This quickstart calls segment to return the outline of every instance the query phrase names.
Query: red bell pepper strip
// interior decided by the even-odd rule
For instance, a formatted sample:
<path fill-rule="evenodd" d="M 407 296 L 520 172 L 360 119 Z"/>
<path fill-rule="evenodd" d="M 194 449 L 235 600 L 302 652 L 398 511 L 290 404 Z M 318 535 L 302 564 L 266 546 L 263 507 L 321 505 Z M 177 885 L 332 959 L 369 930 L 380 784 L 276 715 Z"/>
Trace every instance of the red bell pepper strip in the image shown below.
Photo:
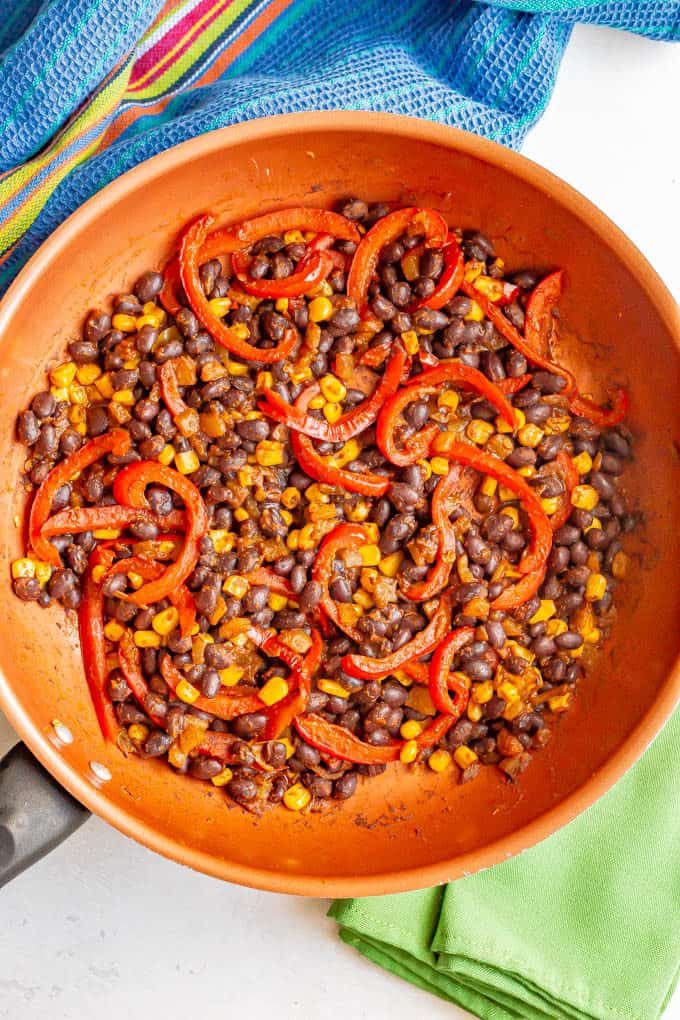
<path fill-rule="evenodd" d="M 168 467 L 151 461 L 140 461 L 125 466 L 116 476 L 113 489 L 115 498 L 123 505 L 147 509 L 149 505 L 145 493 L 146 485 L 158 483 L 177 493 L 185 503 L 186 530 L 184 545 L 178 558 L 168 566 L 161 577 L 144 585 L 131 596 L 131 601 L 139 605 L 149 604 L 169 595 L 181 585 L 193 570 L 198 560 L 201 540 L 208 530 L 208 518 L 207 511 L 199 490 L 187 477 Z"/>
<path fill-rule="evenodd" d="M 611 395 L 611 409 L 604 408 L 588 398 L 577 393 L 570 399 L 569 410 L 574 414 L 584 418 L 601 428 L 608 428 L 620 423 L 627 415 L 629 404 L 627 391 L 622 388 L 616 388 Z"/>
<path fill-rule="evenodd" d="M 260 711 L 263 707 L 263 703 L 254 688 L 242 685 L 229 688 L 229 693 L 219 693 L 213 698 L 198 697 L 191 703 L 197 708 L 225 721 L 230 721 L 242 715 Z M 176 693 L 178 686 L 185 678 L 182 672 L 177 668 L 169 655 L 164 655 L 160 664 L 161 675 L 172 691 Z"/>
<path fill-rule="evenodd" d="M 330 423 L 323 419 L 315 418 L 283 400 L 278 394 L 268 389 L 264 390 L 264 399 L 259 402 L 260 408 L 266 415 L 283 424 L 310 437 L 333 443 L 344 442 L 360 433 L 375 421 L 386 399 L 396 392 L 401 380 L 403 371 L 407 361 L 407 355 L 402 345 L 397 342 L 384 374 L 372 395 L 359 405 L 347 412 L 336 422 Z"/>
<path fill-rule="evenodd" d="M 137 521 L 147 521 L 154 524 L 161 530 L 173 530 L 183 527 L 185 518 L 182 511 L 173 511 L 164 517 L 148 511 L 116 505 L 73 507 L 60 511 L 47 519 L 40 532 L 43 538 L 66 534 L 75 534 L 102 529 L 123 529 Z"/>
<path fill-rule="evenodd" d="M 528 372 L 517 377 L 507 377 L 498 381 L 496 384 L 499 390 L 506 395 L 510 395 L 518 392 L 531 382 L 532 376 Z"/>
<path fill-rule="evenodd" d="M 337 628 L 343 631 L 355 641 L 361 641 L 361 636 L 356 628 L 342 622 L 339 612 L 338 605 L 330 595 L 329 588 L 332 581 L 334 560 L 344 549 L 357 548 L 370 543 L 368 532 L 358 524 L 340 524 L 324 537 L 312 568 L 312 578 L 322 586 L 322 593 L 320 603 L 323 610 Z"/>
<path fill-rule="evenodd" d="M 295 457 L 302 470 L 317 481 L 331 485 L 338 486 L 352 492 L 360 493 L 378 499 L 388 490 L 390 483 L 388 478 L 371 472 L 357 473 L 331 465 L 332 458 L 327 458 L 317 453 L 310 438 L 300 433 L 293 431 L 290 438 Z M 320 392 L 319 383 L 314 383 L 305 389 L 296 400 L 294 406 L 302 412 L 307 412 L 310 400 Z"/>
<path fill-rule="evenodd" d="M 336 238 L 330 234 L 324 233 L 318 233 L 308 244 L 308 248 L 310 252 L 325 252 L 332 261 L 334 268 L 346 272 L 348 265 L 351 261 L 352 256 L 348 256 L 329 247 L 336 242 Z"/>
<path fill-rule="evenodd" d="M 469 693 L 464 684 L 450 675 L 455 656 L 474 636 L 474 627 L 463 627 L 449 633 L 434 651 L 430 665 L 429 691 L 433 702 L 440 712 L 458 719 L 467 706 Z M 450 688 L 455 692 L 455 702 L 449 693 Z"/>
<path fill-rule="evenodd" d="M 282 341 L 271 349 L 260 349 L 242 339 L 221 320 L 213 311 L 203 291 L 199 273 L 200 266 L 206 259 L 201 250 L 208 230 L 214 221 L 212 216 L 204 215 L 189 225 L 182 237 L 179 257 L 180 277 L 192 309 L 201 323 L 214 339 L 231 353 L 244 359 L 265 363 L 278 362 L 288 358 L 298 341 L 298 334 L 292 327 L 287 330 Z"/>
<path fill-rule="evenodd" d="M 293 591 L 288 580 L 284 577 L 282 577 L 265 567 L 258 567 L 246 574 L 246 578 L 251 586 L 263 586 L 268 588 L 272 592 L 283 596 L 292 600 L 296 600 L 298 596 Z"/>
<path fill-rule="evenodd" d="M 118 643 L 118 655 L 120 667 L 134 696 L 144 711 L 154 723 L 158 727 L 165 729 L 165 718 L 149 710 L 147 703 L 149 689 L 141 669 L 141 658 L 139 648 L 135 645 L 132 630 L 125 629 Z"/>
<path fill-rule="evenodd" d="M 250 247 L 264 236 L 282 234 L 290 230 L 312 231 L 321 235 L 330 235 L 332 239 L 349 240 L 359 244 L 361 236 L 356 225 L 341 214 L 313 207 L 294 207 L 271 212 L 245 221 L 237 225 L 221 228 L 207 237 L 201 256 L 202 263 L 220 255 L 241 251 Z M 318 246 L 318 250 L 323 250 L 321 241 Z"/>
<path fill-rule="evenodd" d="M 94 567 L 108 564 L 114 556 L 113 550 L 100 548 L 94 550 L 90 558 L 84 580 L 82 598 L 78 611 L 78 620 L 80 643 L 84 669 L 86 680 L 101 733 L 105 740 L 114 741 L 119 727 L 114 713 L 112 704 L 106 693 L 106 686 L 108 671 L 106 665 L 106 648 L 104 632 L 104 598 L 100 584 L 94 581 L 93 574 Z"/>
<path fill-rule="evenodd" d="M 174 363 L 170 360 L 160 365 L 158 371 L 159 382 L 162 397 L 170 414 L 174 418 L 181 414 L 188 409 L 179 389 Z"/>
<path fill-rule="evenodd" d="M 440 309 L 457 294 L 464 277 L 464 258 L 455 236 L 449 232 L 447 241 L 442 250 L 444 265 L 435 289 L 429 297 L 415 302 L 406 310 L 410 313 L 422 307 Z"/>
<path fill-rule="evenodd" d="M 433 368 L 439 365 L 440 359 L 431 352 L 421 349 L 419 352 L 419 357 L 422 368 Z"/>
<path fill-rule="evenodd" d="M 476 290 L 473 283 L 464 280 L 461 286 L 461 290 L 481 307 L 485 316 L 489 319 L 500 334 L 514 347 L 522 353 L 529 362 L 551 373 L 562 376 L 566 384 L 562 395 L 572 394 L 576 388 L 574 376 L 566 369 L 541 355 L 519 332 L 506 317 L 501 309 L 480 292 Z"/>
<path fill-rule="evenodd" d="M 30 513 L 28 527 L 30 544 L 37 557 L 55 567 L 61 567 L 61 559 L 55 547 L 41 534 L 43 526 L 50 516 L 53 500 L 58 490 L 86 468 L 110 452 L 119 455 L 125 454 L 130 448 L 130 437 L 127 431 L 116 429 L 90 440 L 79 449 L 56 465 L 50 472 L 40 486 L 34 498 Z"/>
<path fill-rule="evenodd" d="M 342 669 L 351 676 L 363 679 L 378 679 L 388 675 L 399 669 L 406 663 L 432 652 L 449 631 L 451 620 L 452 596 L 447 592 L 442 595 L 440 603 L 426 627 L 400 648 L 383 658 L 376 658 L 355 654 L 345 655 L 341 661 Z"/>
<path fill-rule="evenodd" d="M 268 656 L 280 658 L 289 668 L 291 673 L 290 681 L 302 686 L 308 690 L 311 685 L 311 680 L 308 674 L 308 666 L 306 660 L 300 653 L 296 652 L 286 644 L 272 631 L 251 625 L 247 632 L 248 638 Z"/>
<path fill-rule="evenodd" d="M 447 585 L 453 564 L 456 558 L 456 531 L 450 519 L 451 511 L 465 501 L 470 506 L 472 499 L 472 490 L 476 484 L 475 480 L 466 476 L 460 466 L 453 464 L 447 475 L 440 479 L 433 494 L 431 506 L 432 519 L 439 533 L 439 543 L 436 562 L 427 577 L 402 588 L 403 594 L 408 598 L 414 600 L 426 600 L 440 593 Z"/>
<path fill-rule="evenodd" d="M 525 316 L 524 334 L 527 342 L 536 353 L 547 356 L 551 334 L 554 324 L 553 311 L 562 294 L 564 275 L 563 271 L 559 270 L 544 277 L 533 289 L 527 301 Z"/>
<path fill-rule="evenodd" d="M 546 567 L 529 572 L 503 591 L 491 604 L 493 609 L 506 611 L 518 608 L 523 605 L 537 593 L 543 582 L 546 572 Z"/>
<path fill-rule="evenodd" d="M 173 256 L 166 265 L 163 271 L 163 285 L 159 297 L 161 303 L 166 312 L 174 318 L 182 306 L 179 301 L 177 295 L 177 291 L 180 283 L 179 266 L 179 261 L 177 256 Z"/>
<path fill-rule="evenodd" d="M 555 531 L 562 527 L 567 521 L 572 511 L 571 498 L 572 489 L 579 484 L 579 475 L 571 457 L 565 450 L 560 450 L 555 459 L 555 469 L 564 482 L 565 490 L 561 498 L 560 508 L 550 518 L 551 528 Z"/>
<path fill-rule="evenodd" d="M 452 460 L 468 465 L 494 478 L 516 493 L 526 509 L 532 529 L 532 539 L 529 547 L 523 554 L 518 567 L 519 571 L 527 576 L 518 583 L 502 592 L 492 603 L 492 608 L 506 610 L 519 607 L 528 599 L 527 591 L 537 591 L 545 574 L 547 559 L 552 547 L 552 527 L 536 494 L 514 470 L 498 458 L 488 454 L 470 445 L 454 441 L 442 443 L 438 452 Z"/>
<path fill-rule="evenodd" d="M 300 689 L 291 693 L 268 710 L 267 714 L 268 718 L 263 737 L 267 740 L 277 739 L 293 722 L 297 715 L 304 711 L 309 697 L 309 689 L 301 684 Z M 306 681 L 311 679 L 319 666 L 323 649 L 323 641 L 320 634 L 317 630 L 312 630 L 312 645 L 305 656 L 304 663 L 306 676 L 302 678 Z"/>
<path fill-rule="evenodd" d="M 377 368 L 381 366 L 387 358 L 392 348 L 393 339 L 385 339 L 378 344 L 365 350 L 361 355 L 359 359 L 360 364 L 373 368 Z"/>
<path fill-rule="evenodd" d="M 263 298 L 297 297 L 307 293 L 322 282 L 334 268 L 334 262 L 330 255 L 322 251 L 313 251 L 300 260 L 294 273 L 282 279 L 254 279 L 249 276 L 250 257 L 244 252 L 235 252 L 232 256 L 232 268 L 243 289 L 248 293 Z"/>
<path fill-rule="evenodd" d="M 527 511 L 533 534 L 529 548 L 523 553 L 518 569 L 525 574 L 544 567 L 552 546 L 552 528 L 538 497 L 534 491 L 515 470 L 498 458 L 483 451 L 469 444 L 456 441 L 452 434 L 442 434 L 442 441 L 438 442 L 437 452 L 453 461 L 467 465 L 484 474 L 489 475 L 516 493 Z"/>
<path fill-rule="evenodd" d="M 426 427 L 406 440 L 402 448 L 397 447 L 395 432 L 399 418 L 408 404 L 425 396 L 430 396 L 439 393 L 444 383 L 451 383 L 477 391 L 495 407 L 511 428 L 515 428 L 515 415 L 511 404 L 495 385 L 481 372 L 456 360 L 442 361 L 435 367 L 422 372 L 385 402 L 378 419 L 376 442 L 383 455 L 390 461 L 400 466 L 412 464 L 426 456 L 433 440 L 439 432 L 438 426 L 434 424 Z"/>
<path fill-rule="evenodd" d="M 407 207 L 388 214 L 377 222 L 363 237 L 354 255 L 347 281 L 347 295 L 354 300 L 362 316 L 367 310 L 368 291 L 371 280 L 376 269 L 381 251 L 385 245 L 397 239 L 412 227 L 421 228 L 426 237 L 425 246 L 429 248 L 442 248 L 446 242 L 448 234 L 447 224 L 441 215 L 433 210 L 414 207 Z"/>
<path fill-rule="evenodd" d="M 225 765 L 246 765 L 250 768 L 263 772 L 271 772 L 276 771 L 257 760 L 252 751 L 245 759 L 243 752 L 248 752 L 248 746 L 244 741 L 229 733 L 207 730 L 204 735 L 201 742 L 195 749 L 197 754 L 211 757 L 221 761 Z"/>
<path fill-rule="evenodd" d="M 294 722 L 296 730 L 304 740 L 327 756 L 359 764 L 369 765 L 390 763 L 398 760 L 403 741 L 394 741 L 386 746 L 375 746 L 361 740 L 343 727 L 328 722 L 317 714 L 298 715 Z"/>
<path fill-rule="evenodd" d="M 178 611 L 179 619 L 180 634 L 182 638 L 186 638 L 190 636 L 196 622 L 196 608 L 194 598 L 191 592 L 185 585 L 181 585 L 178 589 L 169 596 L 171 602 Z"/>

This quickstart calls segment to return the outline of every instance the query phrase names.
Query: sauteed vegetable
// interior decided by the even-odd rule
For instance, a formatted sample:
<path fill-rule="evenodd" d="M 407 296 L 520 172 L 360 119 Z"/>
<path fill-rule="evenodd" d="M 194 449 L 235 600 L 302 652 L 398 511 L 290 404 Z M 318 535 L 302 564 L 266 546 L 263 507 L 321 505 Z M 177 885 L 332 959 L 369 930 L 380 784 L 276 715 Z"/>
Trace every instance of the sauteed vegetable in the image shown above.
<path fill-rule="evenodd" d="M 14 591 L 23 600 L 77 610 L 85 675 L 103 735 L 127 754 L 166 758 L 172 769 L 225 788 L 232 800 L 254 812 L 280 802 L 293 811 L 322 810 L 355 794 L 359 776 L 376 776 L 389 765 L 423 766 L 468 783 L 488 764 L 514 782 L 549 738 L 612 624 L 614 592 L 629 568 L 622 540 L 636 522 L 618 485 L 631 451 L 624 390 L 613 391 L 608 407 L 579 391 L 579 380 L 556 359 L 563 271 L 507 273 L 490 240 L 477 231 L 460 231 L 433 209 L 371 205 L 353 198 L 336 210 L 291 208 L 221 228 L 206 214 L 186 226 L 164 271 L 149 270 L 111 304 L 89 311 L 82 333 L 18 420 L 18 435 L 28 448 L 26 478 L 31 494 L 26 555 L 12 563 Z"/>

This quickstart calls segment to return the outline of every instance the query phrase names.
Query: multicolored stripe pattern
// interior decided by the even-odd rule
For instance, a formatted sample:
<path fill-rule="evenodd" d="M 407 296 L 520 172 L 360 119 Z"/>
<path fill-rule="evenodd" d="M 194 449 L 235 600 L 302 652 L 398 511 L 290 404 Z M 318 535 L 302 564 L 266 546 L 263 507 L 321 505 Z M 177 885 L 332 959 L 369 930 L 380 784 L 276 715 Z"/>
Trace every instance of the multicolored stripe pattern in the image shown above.
<path fill-rule="evenodd" d="M 486 0 L 409 0 L 387 11 L 384 0 L 146 0 L 0 0 L 0 292 L 50 231 L 90 195 L 135 164 L 195 134 L 254 117 L 308 109 L 356 108 L 409 113 L 467 128 L 517 148 L 548 101 L 573 23 L 579 20 L 613 25 L 665 40 L 680 37 L 680 0 Z"/>

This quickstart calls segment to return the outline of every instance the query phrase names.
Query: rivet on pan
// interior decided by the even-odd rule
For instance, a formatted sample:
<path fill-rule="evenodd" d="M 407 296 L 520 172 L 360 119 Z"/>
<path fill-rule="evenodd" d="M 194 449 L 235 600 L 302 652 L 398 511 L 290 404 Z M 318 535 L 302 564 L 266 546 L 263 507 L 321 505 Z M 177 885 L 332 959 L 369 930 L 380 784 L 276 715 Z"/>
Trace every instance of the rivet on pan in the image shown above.
<path fill-rule="evenodd" d="M 106 766 L 99 762 L 95 761 L 90 761 L 89 766 L 92 773 L 95 779 L 95 781 L 103 783 L 110 781 L 112 777 L 110 770 Z"/>
<path fill-rule="evenodd" d="M 52 722 L 52 726 L 56 737 L 56 743 L 67 745 L 73 743 L 74 738 L 73 735 L 68 727 L 58 719 L 54 719 Z"/>

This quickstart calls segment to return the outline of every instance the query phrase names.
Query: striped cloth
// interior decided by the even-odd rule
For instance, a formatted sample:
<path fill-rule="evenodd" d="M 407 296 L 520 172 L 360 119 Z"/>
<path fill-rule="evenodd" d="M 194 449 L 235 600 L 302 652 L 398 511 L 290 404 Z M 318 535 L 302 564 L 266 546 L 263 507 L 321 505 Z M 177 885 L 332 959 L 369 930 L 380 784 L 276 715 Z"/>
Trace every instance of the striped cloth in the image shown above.
<path fill-rule="evenodd" d="M 413 114 L 465 128 L 517 148 L 546 106 L 574 22 L 605 24 L 665 40 L 680 38 L 680 0 L 436 0 L 406 0 L 389 10 L 384 0 L 132 0 L 0 0 L 0 293 L 50 232 L 93 193 L 139 162 L 196 134 L 251 118 L 307 109 L 357 108 Z"/>

